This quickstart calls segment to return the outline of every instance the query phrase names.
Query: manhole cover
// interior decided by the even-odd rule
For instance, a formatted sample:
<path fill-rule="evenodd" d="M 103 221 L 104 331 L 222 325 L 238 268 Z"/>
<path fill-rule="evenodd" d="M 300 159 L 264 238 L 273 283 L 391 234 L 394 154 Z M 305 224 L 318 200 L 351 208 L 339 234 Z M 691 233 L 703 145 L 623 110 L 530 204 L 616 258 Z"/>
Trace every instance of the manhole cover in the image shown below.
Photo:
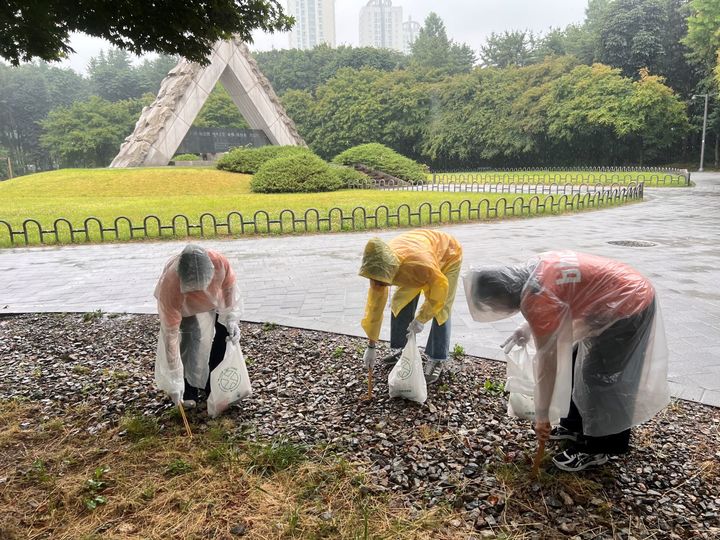
<path fill-rule="evenodd" d="M 609 244 L 622 246 L 629 247 L 652 247 L 658 244 L 648 241 L 636 240 L 615 240 L 613 241 L 608 241 Z"/>

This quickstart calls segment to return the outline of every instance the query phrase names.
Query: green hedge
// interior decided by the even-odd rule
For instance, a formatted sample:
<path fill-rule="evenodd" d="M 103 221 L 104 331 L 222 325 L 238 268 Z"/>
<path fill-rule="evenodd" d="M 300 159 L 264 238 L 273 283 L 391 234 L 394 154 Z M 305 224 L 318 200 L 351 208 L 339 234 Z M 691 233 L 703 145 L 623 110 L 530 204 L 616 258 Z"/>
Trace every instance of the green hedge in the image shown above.
<path fill-rule="evenodd" d="M 252 148 L 247 148 L 243 147 L 234 149 L 222 156 L 215 166 L 219 169 L 238 173 L 255 174 L 263 164 L 270 160 L 283 156 L 294 155 L 294 154 L 313 155 L 312 151 L 305 147 L 293 146 L 277 146 L 269 145 L 267 146 Z"/>
<path fill-rule="evenodd" d="M 187 154 L 181 154 L 177 155 L 172 158 L 173 161 L 198 161 L 201 159 L 200 156 L 193 154 L 185 153 Z"/>
<path fill-rule="evenodd" d="M 332 161 L 336 163 L 351 166 L 357 164 L 361 164 L 371 169 L 380 171 L 406 181 L 426 183 L 427 179 L 427 171 L 424 166 L 404 156 L 381 144 L 375 143 L 370 143 L 351 148 L 339 154 Z"/>
<path fill-rule="evenodd" d="M 343 187 L 343 182 L 330 165 L 315 155 L 306 152 L 272 159 L 263 164 L 251 180 L 251 191 L 258 193 L 281 193 L 334 191 Z"/>
<path fill-rule="evenodd" d="M 370 177 L 364 173 L 356 170 L 354 168 L 333 163 L 329 164 L 332 171 L 342 183 L 345 186 L 361 184 L 370 180 Z"/>

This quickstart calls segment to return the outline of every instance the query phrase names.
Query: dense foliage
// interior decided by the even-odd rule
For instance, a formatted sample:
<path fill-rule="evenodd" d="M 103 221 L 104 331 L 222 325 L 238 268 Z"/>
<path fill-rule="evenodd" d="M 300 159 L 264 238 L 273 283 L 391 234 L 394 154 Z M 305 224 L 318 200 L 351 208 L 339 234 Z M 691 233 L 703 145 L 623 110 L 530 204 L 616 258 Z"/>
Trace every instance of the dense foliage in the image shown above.
<path fill-rule="evenodd" d="M 37 58 L 48 61 L 59 60 L 73 51 L 69 44 L 70 33 L 79 32 L 106 39 L 116 46 L 136 54 L 152 52 L 183 56 L 194 61 L 205 63 L 215 42 L 236 35 L 243 41 L 252 42 L 252 30 L 259 29 L 269 31 L 288 30 L 295 21 L 284 13 L 278 0 L 216 0 L 209 2 L 198 0 L 186 0 L 182 2 L 148 2 L 144 0 L 128 0 L 121 2 L 99 2 L 95 0 L 45 0 L 41 2 L 27 2 L 15 0 L 0 2 L 0 56 L 14 65 Z"/>
<path fill-rule="evenodd" d="M 351 148 L 341 153 L 334 158 L 332 162 L 348 166 L 363 165 L 373 170 L 377 170 L 407 181 L 424 183 L 427 178 L 427 171 L 423 166 L 385 146 L 375 143 L 370 143 Z"/>
<path fill-rule="evenodd" d="M 228 152 L 219 159 L 216 165 L 218 169 L 239 173 L 254 174 L 268 161 L 280 157 L 286 157 L 292 155 L 312 155 L 312 151 L 304 147 L 292 146 L 271 146 L 255 147 L 242 147 L 234 149 Z"/>
<path fill-rule="evenodd" d="M 306 152 L 271 159 L 262 165 L 251 180 L 251 191 L 258 193 L 281 193 L 334 191 L 343 187 L 342 181 L 329 165 L 320 158 Z"/>

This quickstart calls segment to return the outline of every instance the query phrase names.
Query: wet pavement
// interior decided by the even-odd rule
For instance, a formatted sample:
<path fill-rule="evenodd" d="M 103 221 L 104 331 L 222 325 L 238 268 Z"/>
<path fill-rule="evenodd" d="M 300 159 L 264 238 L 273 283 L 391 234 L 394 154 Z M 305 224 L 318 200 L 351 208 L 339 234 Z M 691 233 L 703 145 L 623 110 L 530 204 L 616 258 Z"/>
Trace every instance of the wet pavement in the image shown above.
<path fill-rule="evenodd" d="M 694 188 L 646 189 L 645 202 L 569 215 L 447 226 L 439 228 L 456 236 L 464 248 L 464 268 L 487 263 L 519 263 L 541 251 L 568 248 L 623 260 L 649 277 L 656 286 L 668 336 L 671 390 L 674 396 L 720 407 L 720 232 L 720 173 L 693 173 Z M 237 271 L 245 302 L 244 319 L 357 335 L 363 334 L 359 324 L 363 312 L 368 282 L 356 275 L 364 244 L 372 235 L 391 239 L 398 231 L 248 238 L 196 242 L 225 253 Z M 166 259 L 180 250 L 186 242 L 148 242 L 57 247 L 21 248 L 0 250 L 1 289 L 0 313 L 88 311 L 155 313 L 153 289 Z M 517 319 L 482 325 L 471 321 L 461 286 L 454 308 L 452 344 L 460 343 L 469 354 L 502 360 L 499 345 L 517 325 Z M 613 241 L 645 241 L 655 244 L 650 247 L 616 245 Z M 383 338 L 389 335 L 389 315 L 383 329 Z"/>

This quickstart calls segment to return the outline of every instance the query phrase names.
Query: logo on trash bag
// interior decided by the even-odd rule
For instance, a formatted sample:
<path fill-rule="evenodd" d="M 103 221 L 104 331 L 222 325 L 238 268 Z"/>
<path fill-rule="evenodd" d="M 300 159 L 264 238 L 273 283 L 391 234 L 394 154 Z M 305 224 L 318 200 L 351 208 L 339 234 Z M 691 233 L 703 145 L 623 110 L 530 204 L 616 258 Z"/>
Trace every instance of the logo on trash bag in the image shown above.
<path fill-rule="evenodd" d="M 236 367 L 228 367 L 221 372 L 218 379 L 218 383 L 221 390 L 225 392 L 232 392 L 239 386 L 240 382 L 240 375 Z"/>
<path fill-rule="evenodd" d="M 407 357 L 403 356 L 400 361 L 400 368 L 397 374 L 400 379 L 404 380 L 408 378 L 412 375 L 413 370 L 413 366 L 411 361 Z"/>

